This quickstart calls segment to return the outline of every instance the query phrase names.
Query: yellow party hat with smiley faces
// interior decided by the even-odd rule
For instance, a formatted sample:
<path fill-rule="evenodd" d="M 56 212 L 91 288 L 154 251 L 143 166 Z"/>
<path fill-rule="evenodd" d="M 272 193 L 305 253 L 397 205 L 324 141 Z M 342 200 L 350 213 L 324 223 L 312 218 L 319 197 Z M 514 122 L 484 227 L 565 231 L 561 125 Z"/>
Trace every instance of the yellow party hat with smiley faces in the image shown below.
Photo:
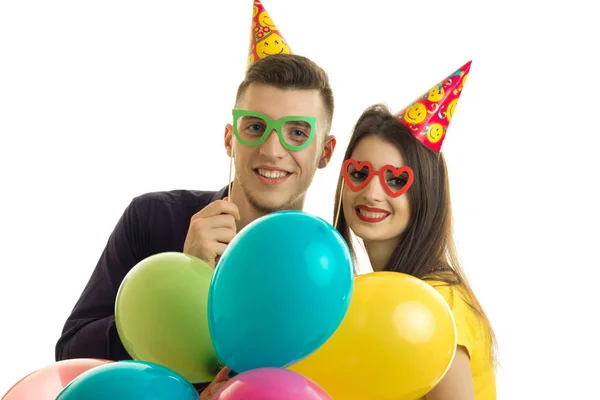
<path fill-rule="evenodd" d="M 422 143 L 436 152 L 440 152 L 450 122 L 453 117 L 455 109 L 469 73 L 472 61 L 470 61 L 432 87 L 409 105 L 395 115 L 404 125 L 408 127 L 416 138 Z"/>
<path fill-rule="evenodd" d="M 289 46 L 283 36 L 281 32 L 274 23 L 267 11 L 259 0 L 254 0 L 252 19 L 249 51 L 247 68 L 255 62 L 271 55 L 280 54 L 292 54 Z"/>

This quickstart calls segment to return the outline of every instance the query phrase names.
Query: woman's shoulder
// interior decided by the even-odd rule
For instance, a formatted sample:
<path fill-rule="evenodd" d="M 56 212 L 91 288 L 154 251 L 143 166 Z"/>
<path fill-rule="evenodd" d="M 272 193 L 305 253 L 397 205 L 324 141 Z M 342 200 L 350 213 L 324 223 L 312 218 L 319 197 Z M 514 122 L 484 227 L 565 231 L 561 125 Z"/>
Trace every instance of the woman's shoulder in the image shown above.
<path fill-rule="evenodd" d="M 457 325 L 457 329 L 465 329 L 474 330 L 479 324 L 479 314 L 474 306 L 474 302 L 471 298 L 468 291 L 459 283 L 449 283 L 443 280 L 437 279 L 425 279 L 423 280 L 436 290 L 446 301 L 453 313 Z"/>
<path fill-rule="evenodd" d="M 457 345 L 463 347 L 469 356 L 476 392 L 486 398 L 482 393 L 489 393 L 490 397 L 495 391 L 495 368 L 493 356 L 493 345 L 492 336 L 485 319 L 481 315 L 474 306 L 476 302 L 471 298 L 469 290 L 459 283 L 447 283 L 445 279 L 437 277 L 424 280 L 444 298 L 452 311 L 454 317 L 457 335 Z"/>
<path fill-rule="evenodd" d="M 446 301 L 452 311 L 457 329 L 459 344 L 467 348 L 469 353 L 476 352 L 488 353 L 488 348 L 491 344 L 490 337 L 485 320 L 481 316 L 474 305 L 474 301 L 470 296 L 468 290 L 459 283 L 455 284 L 448 283 L 442 280 L 434 279 L 424 280 L 437 291 Z"/>
<path fill-rule="evenodd" d="M 432 287 L 440 294 L 445 298 L 451 308 L 459 307 L 464 304 L 465 305 L 469 303 L 469 297 L 467 292 L 460 283 L 449 282 L 438 277 L 434 278 L 426 278 L 423 280 Z"/>

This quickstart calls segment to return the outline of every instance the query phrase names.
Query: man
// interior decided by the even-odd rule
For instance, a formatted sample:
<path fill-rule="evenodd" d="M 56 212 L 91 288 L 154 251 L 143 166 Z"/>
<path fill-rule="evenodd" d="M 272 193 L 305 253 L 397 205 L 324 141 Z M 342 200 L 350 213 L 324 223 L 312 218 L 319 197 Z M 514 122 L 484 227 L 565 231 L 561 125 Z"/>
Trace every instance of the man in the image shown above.
<path fill-rule="evenodd" d="M 231 189 L 231 198 L 227 199 L 228 186 L 218 191 L 175 191 L 148 193 L 135 198 L 125 210 L 112 233 L 95 269 L 87 285 L 66 322 L 61 336 L 56 345 L 56 360 L 79 358 L 97 358 L 115 360 L 131 359 L 120 340 L 116 329 L 114 317 L 115 298 L 120 284 L 130 269 L 143 259 L 160 252 L 177 251 L 197 256 L 213 266 L 237 232 L 253 220 L 274 211 L 288 209 L 302 209 L 306 193 L 318 168 L 323 168 L 328 164 L 335 146 L 335 138 L 329 134 L 334 108 L 333 96 L 326 73 L 312 61 L 298 55 L 280 54 L 261 59 L 250 66 L 238 90 L 234 123 L 226 125 L 224 139 L 227 154 L 234 159 L 236 173 Z M 290 116 L 295 117 L 279 126 L 269 120 L 277 121 Z M 264 115 L 258 117 L 250 112 Z"/>

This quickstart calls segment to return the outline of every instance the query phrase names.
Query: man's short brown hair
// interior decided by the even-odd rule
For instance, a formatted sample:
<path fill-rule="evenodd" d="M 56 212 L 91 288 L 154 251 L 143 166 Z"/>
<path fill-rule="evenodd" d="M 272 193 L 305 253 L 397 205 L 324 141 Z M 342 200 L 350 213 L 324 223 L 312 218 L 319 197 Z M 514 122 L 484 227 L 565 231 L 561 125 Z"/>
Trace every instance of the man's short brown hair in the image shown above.
<path fill-rule="evenodd" d="M 278 54 L 269 56 L 252 64 L 247 71 L 244 81 L 239 85 L 236 97 L 236 104 L 239 104 L 249 85 L 253 83 L 260 83 L 276 87 L 280 89 L 295 89 L 308 90 L 317 89 L 320 91 L 323 102 L 325 106 L 327 118 L 326 131 L 330 130 L 334 111 L 334 100 L 328 77 L 325 71 L 314 62 L 307 58 L 299 55 L 285 54 Z"/>

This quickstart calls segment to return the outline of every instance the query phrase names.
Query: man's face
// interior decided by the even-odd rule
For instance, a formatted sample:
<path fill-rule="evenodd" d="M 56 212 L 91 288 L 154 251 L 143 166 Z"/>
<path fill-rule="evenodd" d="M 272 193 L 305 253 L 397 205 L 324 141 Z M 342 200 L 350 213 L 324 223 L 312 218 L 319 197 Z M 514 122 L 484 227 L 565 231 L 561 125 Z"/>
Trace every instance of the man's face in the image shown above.
<path fill-rule="evenodd" d="M 299 208 L 312 181 L 317 168 L 324 168 L 330 160 L 335 144 L 334 136 L 326 136 L 326 112 L 319 90 L 280 89 L 272 86 L 252 83 L 248 88 L 236 108 L 264 114 L 274 121 L 290 116 L 316 117 L 316 130 L 311 134 L 316 135 L 307 147 L 296 151 L 290 150 L 282 144 L 276 131 L 272 129 L 265 141 L 256 146 L 248 146 L 241 143 L 234 137 L 232 124 L 227 125 L 225 135 L 225 146 L 229 157 L 233 145 L 235 168 L 235 188 L 241 189 L 248 200 L 256 209 L 266 213 L 284 209 Z M 261 124 L 244 127 L 238 122 L 237 129 L 252 129 L 260 133 Z M 295 131 L 296 136 L 300 135 L 302 131 Z"/>

